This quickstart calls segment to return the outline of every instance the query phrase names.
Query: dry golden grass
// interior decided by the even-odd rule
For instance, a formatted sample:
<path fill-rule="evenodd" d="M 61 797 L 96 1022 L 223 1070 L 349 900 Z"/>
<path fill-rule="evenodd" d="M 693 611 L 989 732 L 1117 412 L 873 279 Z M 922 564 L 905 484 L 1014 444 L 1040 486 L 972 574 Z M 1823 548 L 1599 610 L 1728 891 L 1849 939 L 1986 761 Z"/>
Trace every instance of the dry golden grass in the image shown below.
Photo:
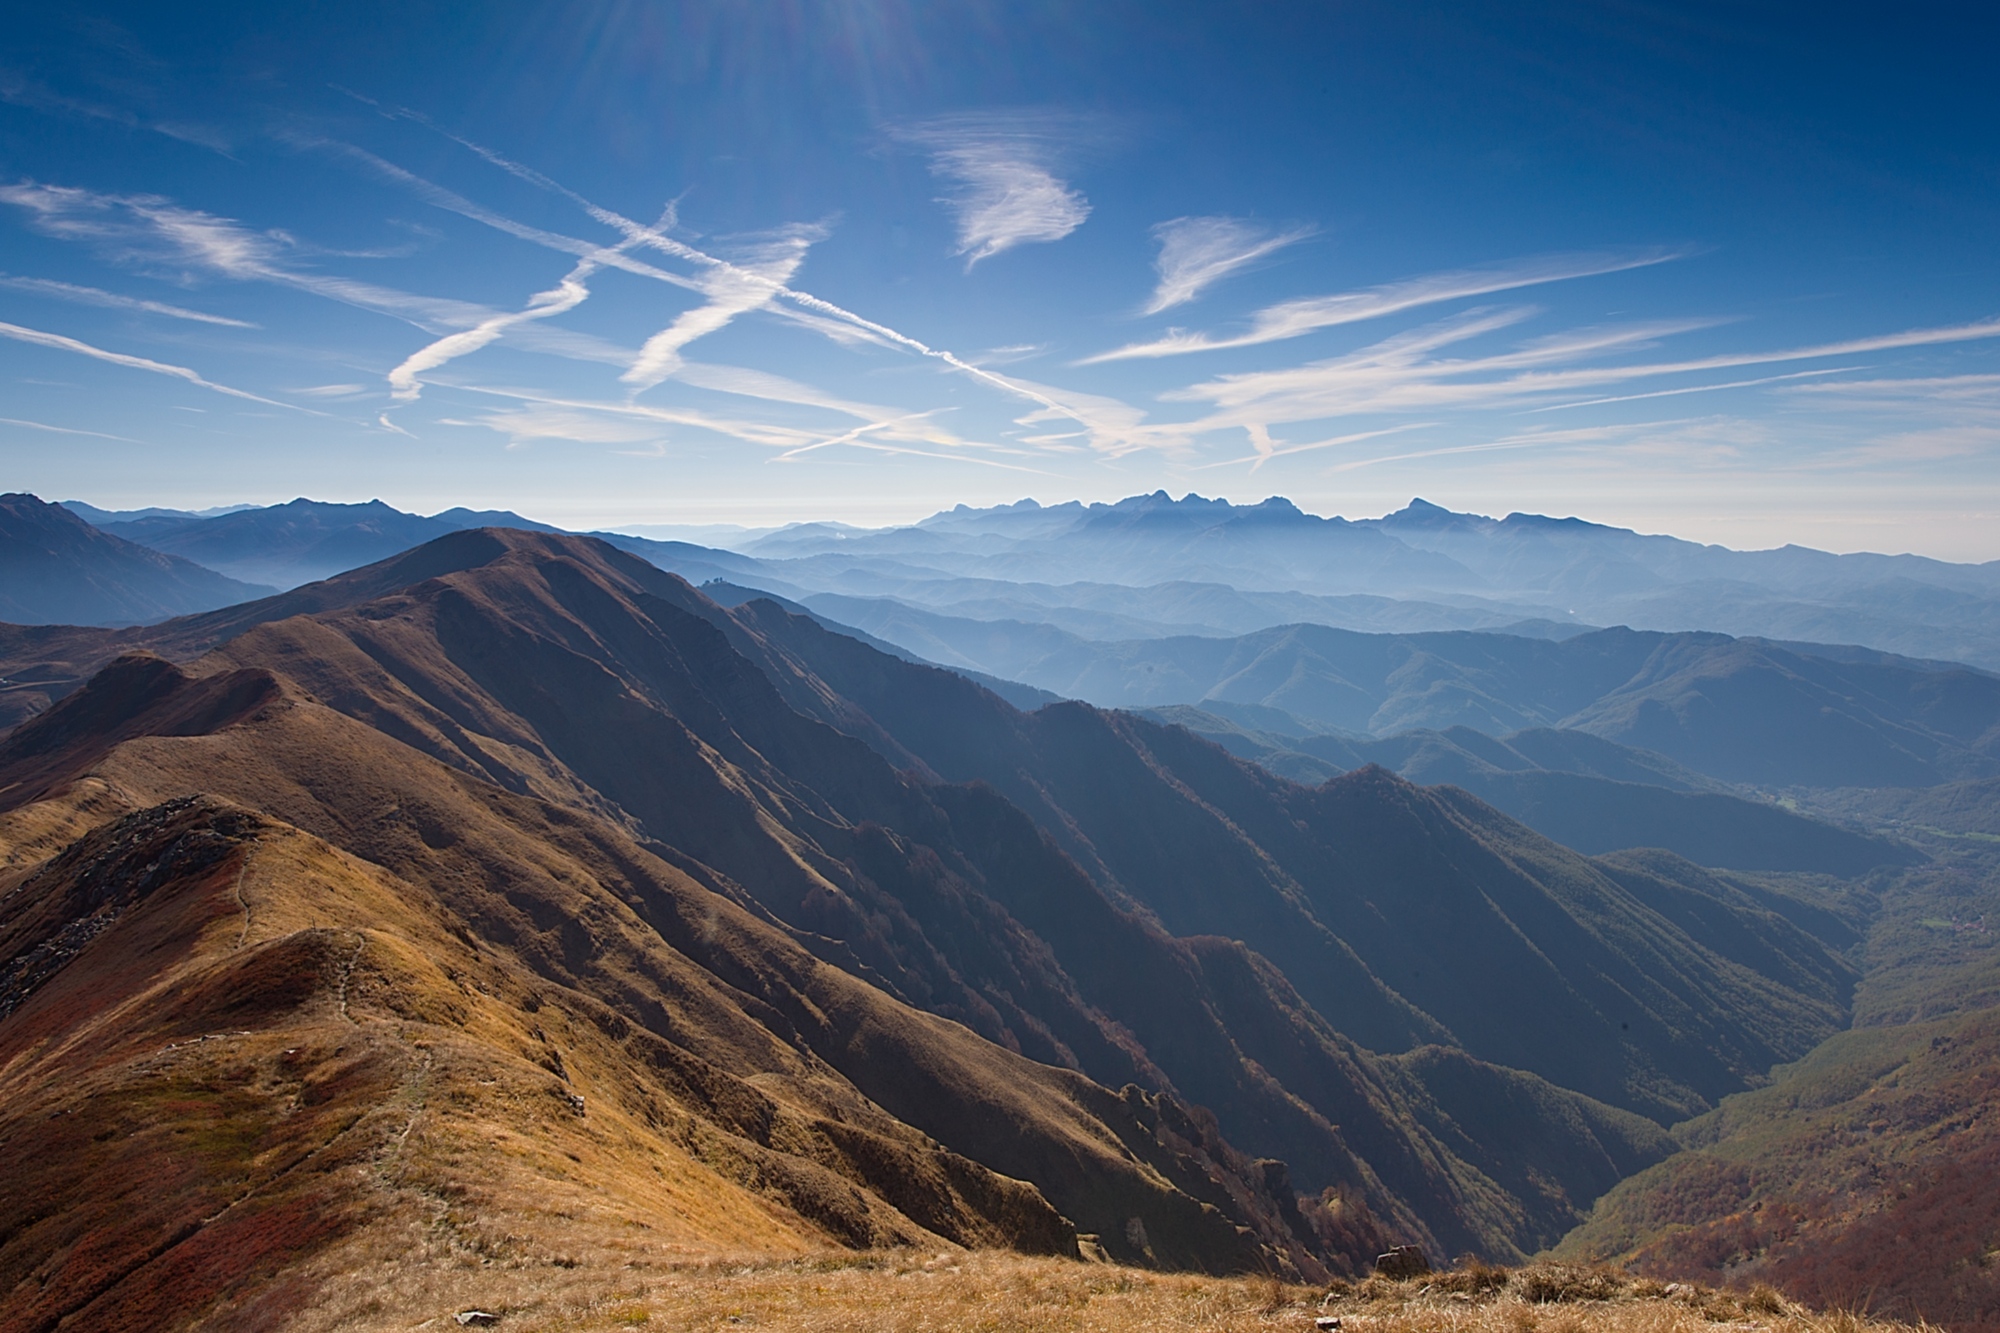
<path fill-rule="evenodd" d="M 409 1247 L 330 1278 L 293 1329 L 456 1329 L 455 1313 L 474 1308 L 498 1314 L 503 1330 L 589 1331 L 636 1328 L 671 1330 L 810 1330 L 815 1333 L 1105 1333 L 1183 1330 L 1314 1333 L 1317 1318 L 1339 1317 L 1342 1333 L 1820 1333 L 1895 1333 L 1900 1327 L 1843 1313 L 1819 1315 L 1790 1304 L 1767 1290 L 1743 1293 L 1636 1280 L 1622 1274 L 1547 1265 L 1465 1281 L 1465 1269 L 1400 1284 L 1373 1279 L 1331 1292 L 1258 1278 L 1209 1278 L 985 1251 L 830 1253 L 795 1259 L 649 1263 L 634 1248 L 559 1265 L 432 1251 L 414 1234 Z M 350 1251 L 330 1262 L 362 1258 Z"/>

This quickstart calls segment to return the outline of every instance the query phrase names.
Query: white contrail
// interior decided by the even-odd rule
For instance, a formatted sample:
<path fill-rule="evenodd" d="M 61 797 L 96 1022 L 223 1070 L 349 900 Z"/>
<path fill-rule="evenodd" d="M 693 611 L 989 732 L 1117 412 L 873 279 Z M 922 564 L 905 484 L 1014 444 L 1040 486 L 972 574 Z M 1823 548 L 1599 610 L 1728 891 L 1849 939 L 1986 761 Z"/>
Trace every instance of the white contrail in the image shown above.
<path fill-rule="evenodd" d="M 400 401 L 412 401 L 420 395 L 419 375 L 486 346 L 516 326 L 562 314 L 582 304 L 591 293 L 583 280 L 639 242 L 630 236 L 618 245 L 600 248 L 579 258 L 570 272 L 555 287 L 533 295 L 522 310 L 494 315 L 472 328 L 445 336 L 418 350 L 390 372 L 389 379 L 393 396 Z M 662 225 L 673 216 L 671 205 L 662 216 Z"/>
<path fill-rule="evenodd" d="M 749 288 L 766 290 L 772 299 L 781 299 L 841 321 L 922 356 L 936 360 L 1001 391 L 1077 422 L 1098 435 L 1112 436 L 1119 434 L 1045 393 L 969 363 L 945 349 L 937 348 L 823 299 L 675 240 L 660 228 L 649 228 L 591 201 L 538 172 L 479 145 L 450 135 L 446 136 L 521 179 L 572 200 L 595 220 L 671 257 L 723 272 Z M 524 226 L 471 203 L 373 155 L 345 145 L 331 145 L 362 159 L 422 194 L 432 202 L 521 239 L 573 254 L 588 243 Z M 618 266 L 687 287 L 698 283 L 647 265 L 623 263 Z"/>
<path fill-rule="evenodd" d="M 88 430 L 64 427 L 30 420 L 0 417 L 0 425 L 9 425 L 56 433 L 90 437 L 135 444 L 144 442 L 127 437 Z"/>
<path fill-rule="evenodd" d="M 300 406 L 269 399 L 208 380 L 189 368 L 110 351 L 65 336 L 0 322 L 0 336 L 22 342 L 71 352 L 109 363 L 176 378 L 209 390 L 244 400 L 316 416 L 329 416 Z"/>
<path fill-rule="evenodd" d="M 0 275 L 0 286 L 76 303 L 108 308 L 133 310 L 184 320 L 234 328 L 255 329 L 256 324 L 152 300 L 132 297 L 95 288 L 48 279 Z"/>

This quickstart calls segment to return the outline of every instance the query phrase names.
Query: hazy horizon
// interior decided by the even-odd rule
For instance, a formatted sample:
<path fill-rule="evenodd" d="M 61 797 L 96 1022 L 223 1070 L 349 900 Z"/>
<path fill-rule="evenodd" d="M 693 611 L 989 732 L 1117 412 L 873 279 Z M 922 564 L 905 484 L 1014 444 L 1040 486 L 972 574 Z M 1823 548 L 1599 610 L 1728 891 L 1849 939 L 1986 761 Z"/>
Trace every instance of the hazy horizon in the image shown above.
<path fill-rule="evenodd" d="M 1072 503 L 1106 505 L 1158 492 L 1137 492 L 1103 497 L 1022 495 L 978 504 L 960 501 L 932 507 L 901 502 L 856 507 L 836 513 L 806 506 L 755 522 L 754 516 L 774 513 L 749 500 L 738 506 L 725 501 L 707 502 L 713 507 L 686 511 L 689 516 L 626 518 L 616 509 L 571 510 L 547 504 L 468 501 L 462 498 L 429 496 L 407 504 L 386 495 L 356 491 L 352 498 L 305 494 L 248 501 L 198 500 L 179 505 L 138 496 L 107 503 L 85 495 L 40 496 L 50 503 L 79 502 L 112 512 L 159 508 L 214 515 L 234 510 L 275 506 L 301 499 L 340 504 L 360 504 L 378 500 L 402 511 L 426 516 L 457 508 L 506 511 L 570 531 L 605 531 L 714 544 L 722 541 L 724 529 L 750 535 L 815 523 L 834 523 L 872 530 L 911 526 L 965 504 L 978 510 L 1032 501 L 1046 508 Z M 1590 513 L 1531 508 L 1446 504 L 1426 494 L 1381 502 L 1381 508 L 1336 510 L 1311 506 L 1277 492 L 1241 495 L 1163 488 L 1175 502 L 1193 498 L 1226 500 L 1241 507 L 1284 498 L 1311 516 L 1359 521 L 1383 518 L 1419 500 L 1451 510 L 1497 520 L 1516 513 L 1559 519 L 1576 519 L 1603 526 L 1754 552 L 1795 544 L 1836 554 L 1917 555 L 1957 563 L 1983 563 L 1992 557 L 1945 555 L 1930 550 L 1859 544 L 1843 546 L 1789 536 L 1760 545 L 1730 539 L 1753 529 L 1755 517 L 1688 519 L 1685 532 L 1646 526 L 1644 521 L 1619 522 Z M 1859 519 L 1845 529 L 1833 516 L 1822 530 L 1837 537 L 1844 529 L 1863 543 L 1869 524 Z M 696 535 L 704 528 L 714 532 L 710 541 Z"/>

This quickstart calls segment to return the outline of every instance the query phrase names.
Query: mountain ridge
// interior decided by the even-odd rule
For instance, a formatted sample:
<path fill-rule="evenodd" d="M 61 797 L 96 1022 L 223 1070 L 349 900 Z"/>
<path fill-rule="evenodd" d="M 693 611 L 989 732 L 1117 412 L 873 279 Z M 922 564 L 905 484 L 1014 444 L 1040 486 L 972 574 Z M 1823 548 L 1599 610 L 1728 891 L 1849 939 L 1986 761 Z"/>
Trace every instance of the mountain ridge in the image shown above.
<path fill-rule="evenodd" d="M 1049 836 L 991 787 L 915 780 L 796 706 L 857 722 L 868 710 L 799 657 L 799 637 L 837 638 L 767 602 L 727 610 L 653 567 L 588 540 L 482 529 L 278 601 L 296 611 L 230 637 L 169 694 L 191 698 L 232 679 L 282 684 L 199 737 L 166 723 L 90 751 L 48 741 L 112 698 L 161 719 L 142 684 L 165 678 L 157 659 L 126 659 L 6 740 L 0 760 L 42 772 L 45 751 L 71 755 L 72 767 L 11 790 L 60 805 L 102 777 L 141 797 L 207 787 L 471 905 L 482 875 L 435 878 L 468 855 L 477 802 L 525 829 L 571 828 L 606 847 L 640 834 L 646 857 L 698 885 L 883 1001 L 933 1013 L 970 1039 L 1024 1051 L 1097 1089 L 1083 1101 L 1155 1144 L 1179 1192 L 1151 1196 L 1155 1249 L 1180 1234 L 1188 1262 L 1226 1262 L 1178 1197 L 1229 1210 L 1294 1266 L 1357 1252 L 1386 1224 L 1437 1243 L 1515 1253 L 1553 1241 L 1595 1193 L 1662 1145 L 1657 1128 L 1531 1075 L 1494 1072 L 1477 1054 L 1391 1065 L 1345 1038 L 1253 947 L 1177 924 L 1175 936 L 1102 893 Z M 941 1088 L 913 1096 L 844 1046 L 815 1047 L 891 1113 L 971 1157 L 1036 1182 L 1080 1226 L 1112 1223 L 1029 1139 L 994 1135 Z M 1468 1077 L 1514 1087 L 1564 1125 L 1540 1185 L 1494 1178 L 1495 1148 L 1444 1110 Z M 496 900 L 467 920 L 510 950 L 528 947 L 552 975 L 587 977 L 599 916 L 568 912 L 532 927 Z M 1783 981 L 1758 982 L 1758 1004 L 1807 1025 L 1786 1041 L 1804 1041 L 1836 1012 L 1838 975 L 1789 965 Z M 999 719 L 1021 716 L 968 682 L 839 640 L 893 694 L 920 680 L 973 691 Z M 1283 1145 L 1310 1209 L 1293 1222 L 1257 1185 L 1237 1137 L 1262 1154 Z M 1496 814 L 1362 776 L 1355 799 L 1391 798 L 1519 840 Z M 1130 725 L 1066 704 L 1050 722 L 1112 739 Z M 213 620 L 182 630 L 187 648 L 226 631 Z M 1280 1078 L 1335 1110 L 1341 1130 Z M 1217 1114 L 1171 1111 L 1189 1093 Z M 1170 762 L 1229 763 L 1213 749 Z M 900 744 L 892 718 L 873 742 Z M 1148 731 L 1157 763 L 1173 748 Z M 672 924 L 648 906 L 650 930 Z"/>

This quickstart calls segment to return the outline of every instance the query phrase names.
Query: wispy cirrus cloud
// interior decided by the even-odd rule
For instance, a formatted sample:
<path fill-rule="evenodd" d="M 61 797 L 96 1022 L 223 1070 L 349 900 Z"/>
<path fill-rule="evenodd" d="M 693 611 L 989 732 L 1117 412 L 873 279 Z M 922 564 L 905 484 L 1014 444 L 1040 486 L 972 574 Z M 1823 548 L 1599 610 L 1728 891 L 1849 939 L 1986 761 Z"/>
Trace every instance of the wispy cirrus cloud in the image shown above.
<path fill-rule="evenodd" d="M 1307 421 L 1368 413 L 1488 407 L 1530 402 L 1548 395 L 1677 375 L 1863 354 L 1879 351 L 2000 338 L 2000 320 L 1900 332 L 1823 344 L 1675 360 L 1586 365 L 1575 363 L 1643 349 L 1670 335 L 1706 326 L 1713 321 L 1677 321 L 1577 330 L 1483 357 L 1438 357 L 1436 351 L 1515 324 L 1529 311 L 1475 311 L 1388 339 L 1339 357 L 1281 370 L 1225 375 L 1163 395 L 1171 400 L 1210 402 L 1221 410 L 1203 421 L 1210 426 Z"/>
<path fill-rule="evenodd" d="M 1854 450 L 1831 455 L 1836 464 L 1916 464 L 1966 458 L 2000 452 L 2000 374 L 1976 373 L 1959 375 L 1861 379 L 1788 385 L 1782 392 L 1795 403 L 1836 408 L 1843 416 L 1881 423 L 1882 431 Z"/>
<path fill-rule="evenodd" d="M 387 377 L 393 399 L 399 402 L 414 402 L 421 394 L 421 376 L 495 342 L 514 326 L 564 313 L 579 306 L 590 294 L 583 280 L 597 266 L 591 259 L 582 259 L 553 287 L 531 296 L 522 310 L 492 314 L 471 328 L 448 334 L 414 351 L 390 371 Z"/>
<path fill-rule="evenodd" d="M 0 201 L 21 208 L 37 231 L 63 239 L 91 245 L 115 262 L 189 278 L 198 276 L 281 286 L 402 321 L 433 335 L 497 329 L 535 350 L 571 359 L 628 367 L 635 353 L 586 333 L 523 321 L 522 312 L 502 312 L 476 303 L 412 293 L 302 267 L 294 258 L 299 245 L 287 233 L 255 230 L 232 219 L 183 207 L 159 196 L 105 194 L 84 189 L 26 182 L 0 187 Z M 608 263 L 631 262 L 628 257 L 580 242 L 557 247 Z M 559 284 L 555 298 L 528 311 L 531 316 L 568 297 Z M 482 334 L 470 340 L 483 345 L 493 339 Z"/>
<path fill-rule="evenodd" d="M 554 441 L 574 443 L 630 445 L 653 442 L 661 437 L 662 427 L 658 424 L 613 417 L 589 411 L 546 406 L 526 406 L 487 413 L 466 424 L 480 425 L 508 436 L 510 448 L 543 441 Z"/>
<path fill-rule="evenodd" d="M 583 280 L 599 267 L 615 268 L 702 294 L 705 303 L 679 315 L 627 360 L 623 379 L 637 394 L 670 378 L 682 363 L 680 352 L 689 344 L 728 325 L 739 315 L 767 307 L 782 293 L 812 244 L 824 237 L 824 228 L 797 225 L 757 240 L 742 263 L 723 260 L 673 239 L 676 207 L 670 202 L 658 222 L 649 227 L 597 206 L 547 176 L 457 135 L 444 135 L 520 179 L 570 199 L 597 221 L 623 233 L 620 243 L 601 245 L 520 223 L 357 147 L 329 140 L 301 141 L 304 146 L 335 152 L 412 191 L 427 202 L 538 246 L 578 256 L 576 267 L 555 287 L 534 295 L 520 311 L 491 314 L 474 325 L 418 351 L 392 374 L 392 388 L 399 399 L 415 398 L 415 376 L 531 324 L 572 310 L 589 296 Z M 695 274 L 683 275 L 636 259 L 631 252 L 645 247 L 699 265 Z M 400 113 L 429 127 L 426 117 Z"/>
<path fill-rule="evenodd" d="M 312 410 L 262 397 L 209 380 L 190 368 L 111 351 L 73 338 L 0 321 L 0 336 L 19 342 L 65 351 L 115 365 L 179 379 L 198 387 L 244 400 L 306 413 Z"/>
<path fill-rule="evenodd" d="M 1477 442 L 1340 460 L 1324 470 L 1327 475 L 1436 458 L 1534 450 L 1563 453 L 1573 466 L 1606 465 L 1625 467 L 1639 459 L 1680 468 L 1731 464 L 1741 457 L 1747 446 L 1767 444 L 1756 424 L 1729 417 L 1697 417 L 1563 429 L 1535 429 Z"/>
<path fill-rule="evenodd" d="M 852 400 L 831 392 L 768 372 L 741 367 L 685 361 L 675 375 L 677 382 L 701 389 L 781 403 L 822 408 L 866 422 L 895 415 L 896 409 Z"/>
<path fill-rule="evenodd" d="M 1259 345 L 1294 338 L 1325 328 L 1355 323 L 1445 302 L 1654 265 L 1686 256 L 1687 250 L 1653 249 L 1544 256 L 1485 267 L 1454 270 L 1329 296 L 1297 299 L 1269 306 L 1253 315 L 1249 329 L 1233 334 L 1216 335 L 1175 331 L 1163 338 L 1114 349 L 1079 360 L 1079 365 L 1143 358 L 1156 358 Z"/>
<path fill-rule="evenodd" d="M 1039 409 L 1076 420 L 1100 440 L 1111 435 L 1102 422 L 1076 415 L 1064 403 L 1084 395 L 1053 396 L 1040 386 L 1009 378 L 811 293 L 778 282 L 604 208 L 538 172 L 470 142 L 448 136 L 513 175 L 574 202 L 597 221 L 638 239 L 647 247 L 705 268 L 730 271 L 734 278 L 751 286 L 766 286 L 786 305 L 767 307 L 840 343 L 872 343 L 933 359 L 979 382 L 1032 402 Z M 345 150 L 372 164 L 390 178 L 408 184 L 429 201 L 517 237 L 572 254 L 587 243 L 519 224 L 445 191 L 360 149 Z M 700 288 L 697 280 L 644 266 L 624 256 L 616 265 L 686 287 Z M 1120 413 L 1139 415 L 1119 402 Z"/>
<path fill-rule="evenodd" d="M 1084 196 L 1054 173 L 1065 143 L 1077 137 L 1076 119 L 1041 112 L 940 118 L 895 131 L 895 137 L 929 153 L 932 173 L 953 182 L 958 190 L 941 201 L 957 216 L 957 253 L 966 256 L 967 271 L 981 261 L 1026 243 L 1049 243 L 1063 239 L 1085 223 L 1092 209 Z"/>
<path fill-rule="evenodd" d="M 234 328 L 255 329 L 257 324 L 156 301 L 127 296 L 91 287 L 53 280 L 0 274 L 0 286 L 71 303 L 154 314 L 181 320 Z"/>
<path fill-rule="evenodd" d="M 160 196 L 107 194 L 80 188 L 25 182 L 0 187 L 0 201 L 21 209 L 35 229 L 47 235 L 94 246 L 115 262 L 192 277 L 196 275 L 281 285 L 403 320 L 431 331 L 472 327 L 495 312 L 474 303 L 417 295 L 298 267 L 292 261 L 289 246 L 280 236 L 251 229 L 233 219 L 182 207 Z"/>
<path fill-rule="evenodd" d="M 1952 376 L 1881 378 L 1792 386 L 1787 392 L 1795 396 L 1839 400 L 1844 407 L 1901 413 L 1954 414 L 1965 412 L 2000 413 L 2000 374 L 1965 374 Z"/>
<path fill-rule="evenodd" d="M 1279 445 L 1271 436 L 1267 426 L 1258 423 L 1247 428 L 1252 448 L 1251 454 L 1200 465 L 1196 470 L 1201 470 L 1250 463 L 1253 474 L 1266 463 L 1282 457 L 1340 447 L 1369 440 L 1434 426 L 1437 422 L 1414 422 L 1396 426 L 1351 433 L 1308 442 Z"/>
<path fill-rule="evenodd" d="M 1262 258 L 1314 234 L 1311 227 L 1298 227 L 1275 233 L 1247 221 L 1229 216 L 1181 217 L 1154 225 L 1151 231 L 1161 246 L 1155 264 L 1159 284 L 1142 313 L 1151 315 L 1193 300 L 1208 288 Z"/>

